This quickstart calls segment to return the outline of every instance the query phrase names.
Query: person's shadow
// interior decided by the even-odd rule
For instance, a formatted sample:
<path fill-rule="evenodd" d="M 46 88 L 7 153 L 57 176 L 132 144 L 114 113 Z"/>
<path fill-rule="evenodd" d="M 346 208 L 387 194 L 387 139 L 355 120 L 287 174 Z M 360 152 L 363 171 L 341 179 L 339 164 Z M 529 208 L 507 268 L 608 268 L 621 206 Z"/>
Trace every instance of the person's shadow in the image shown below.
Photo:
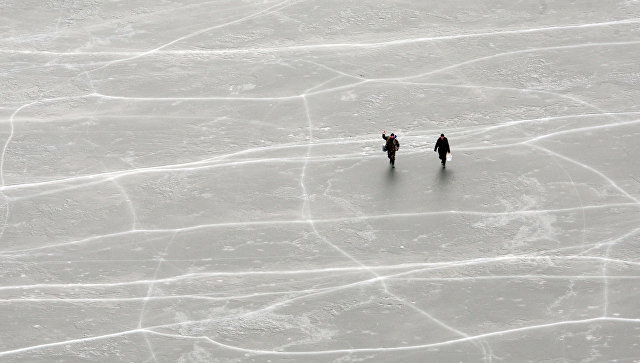
<path fill-rule="evenodd" d="M 387 186 L 393 185 L 394 182 L 395 184 L 396 175 L 395 168 L 388 167 L 390 168 L 386 174 L 386 182 Z"/>
<path fill-rule="evenodd" d="M 445 168 L 441 168 L 439 172 L 436 173 L 435 182 L 434 184 L 439 191 L 443 191 L 447 189 L 448 187 L 452 183 L 454 174 L 452 170 Z"/>

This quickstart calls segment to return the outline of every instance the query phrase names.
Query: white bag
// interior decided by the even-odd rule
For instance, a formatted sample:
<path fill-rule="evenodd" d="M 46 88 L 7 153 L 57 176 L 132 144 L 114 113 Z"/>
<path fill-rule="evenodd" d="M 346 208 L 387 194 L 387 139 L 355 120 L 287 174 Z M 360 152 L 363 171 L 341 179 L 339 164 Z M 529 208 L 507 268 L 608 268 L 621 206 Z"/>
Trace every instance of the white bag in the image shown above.
<path fill-rule="evenodd" d="M 447 153 L 446 157 L 446 161 L 448 162 L 452 160 L 452 155 L 451 153 Z"/>

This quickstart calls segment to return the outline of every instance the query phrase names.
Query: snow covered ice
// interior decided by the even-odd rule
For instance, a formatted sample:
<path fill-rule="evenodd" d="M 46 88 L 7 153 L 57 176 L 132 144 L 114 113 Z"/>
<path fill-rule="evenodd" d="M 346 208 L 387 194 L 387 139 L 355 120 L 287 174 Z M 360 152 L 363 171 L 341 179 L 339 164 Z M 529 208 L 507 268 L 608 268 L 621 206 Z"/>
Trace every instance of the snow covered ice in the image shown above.
<path fill-rule="evenodd" d="M 0 1 L 0 189 L 0 362 L 119 361 L 133 362 L 214 361 L 395 362 L 635 361 L 640 357 L 640 2 L 627 0 L 595 1 L 316 1 L 7 1 Z M 397 133 L 401 145 L 393 170 L 381 149 L 381 130 Z M 454 157 L 444 170 L 432 148 L 441 132 L 448 137 Z"/>

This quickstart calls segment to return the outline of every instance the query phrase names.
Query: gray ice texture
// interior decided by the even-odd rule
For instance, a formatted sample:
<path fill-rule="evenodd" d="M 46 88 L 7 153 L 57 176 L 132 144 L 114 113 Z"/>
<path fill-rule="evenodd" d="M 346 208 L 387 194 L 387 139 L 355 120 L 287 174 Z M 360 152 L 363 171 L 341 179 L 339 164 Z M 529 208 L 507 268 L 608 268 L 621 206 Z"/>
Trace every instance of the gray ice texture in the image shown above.
<path fill-rule="evenodd" d="M 174 0 L 0 0 L 0 362 L 638 362 L 640 357 L 640 4 L 638 0 L 490 0 L 265 0 L 178 1 Z M 381 130 L 398 134 L 401 145 L 394 170 L 382 150 Z M 443 170 L 432 147 L 441 132 L 449 138 L 454 158 Z"/>

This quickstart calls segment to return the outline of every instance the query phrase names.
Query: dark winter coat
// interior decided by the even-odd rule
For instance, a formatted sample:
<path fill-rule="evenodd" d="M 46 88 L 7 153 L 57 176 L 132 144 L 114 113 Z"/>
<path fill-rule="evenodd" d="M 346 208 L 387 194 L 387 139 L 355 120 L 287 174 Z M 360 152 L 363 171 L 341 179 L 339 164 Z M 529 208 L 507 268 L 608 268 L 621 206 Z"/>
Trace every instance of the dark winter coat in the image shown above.
<path fill-rule="evenodd" d="M 389 159 L 395 156 L 395 152 L 399 149 L 400 145 L 399 142 L 396 137 L 392 138 L 389 136 L 384 135 L 386 134 L 382 134 L 382 138 L 386 140 L 386 148 L 388 155 Z"/>
<path fill-rule="evenodd" d="M 450 152 L 450 148 L 449 145 L 448 140 L 445 136 L 444 138 L 438 138 L 438 139 L 435 145 L 434 151 L 438 151 L 439 154 L 439 158 L 443 160 L 446 158 L 446 154 Z"/>

